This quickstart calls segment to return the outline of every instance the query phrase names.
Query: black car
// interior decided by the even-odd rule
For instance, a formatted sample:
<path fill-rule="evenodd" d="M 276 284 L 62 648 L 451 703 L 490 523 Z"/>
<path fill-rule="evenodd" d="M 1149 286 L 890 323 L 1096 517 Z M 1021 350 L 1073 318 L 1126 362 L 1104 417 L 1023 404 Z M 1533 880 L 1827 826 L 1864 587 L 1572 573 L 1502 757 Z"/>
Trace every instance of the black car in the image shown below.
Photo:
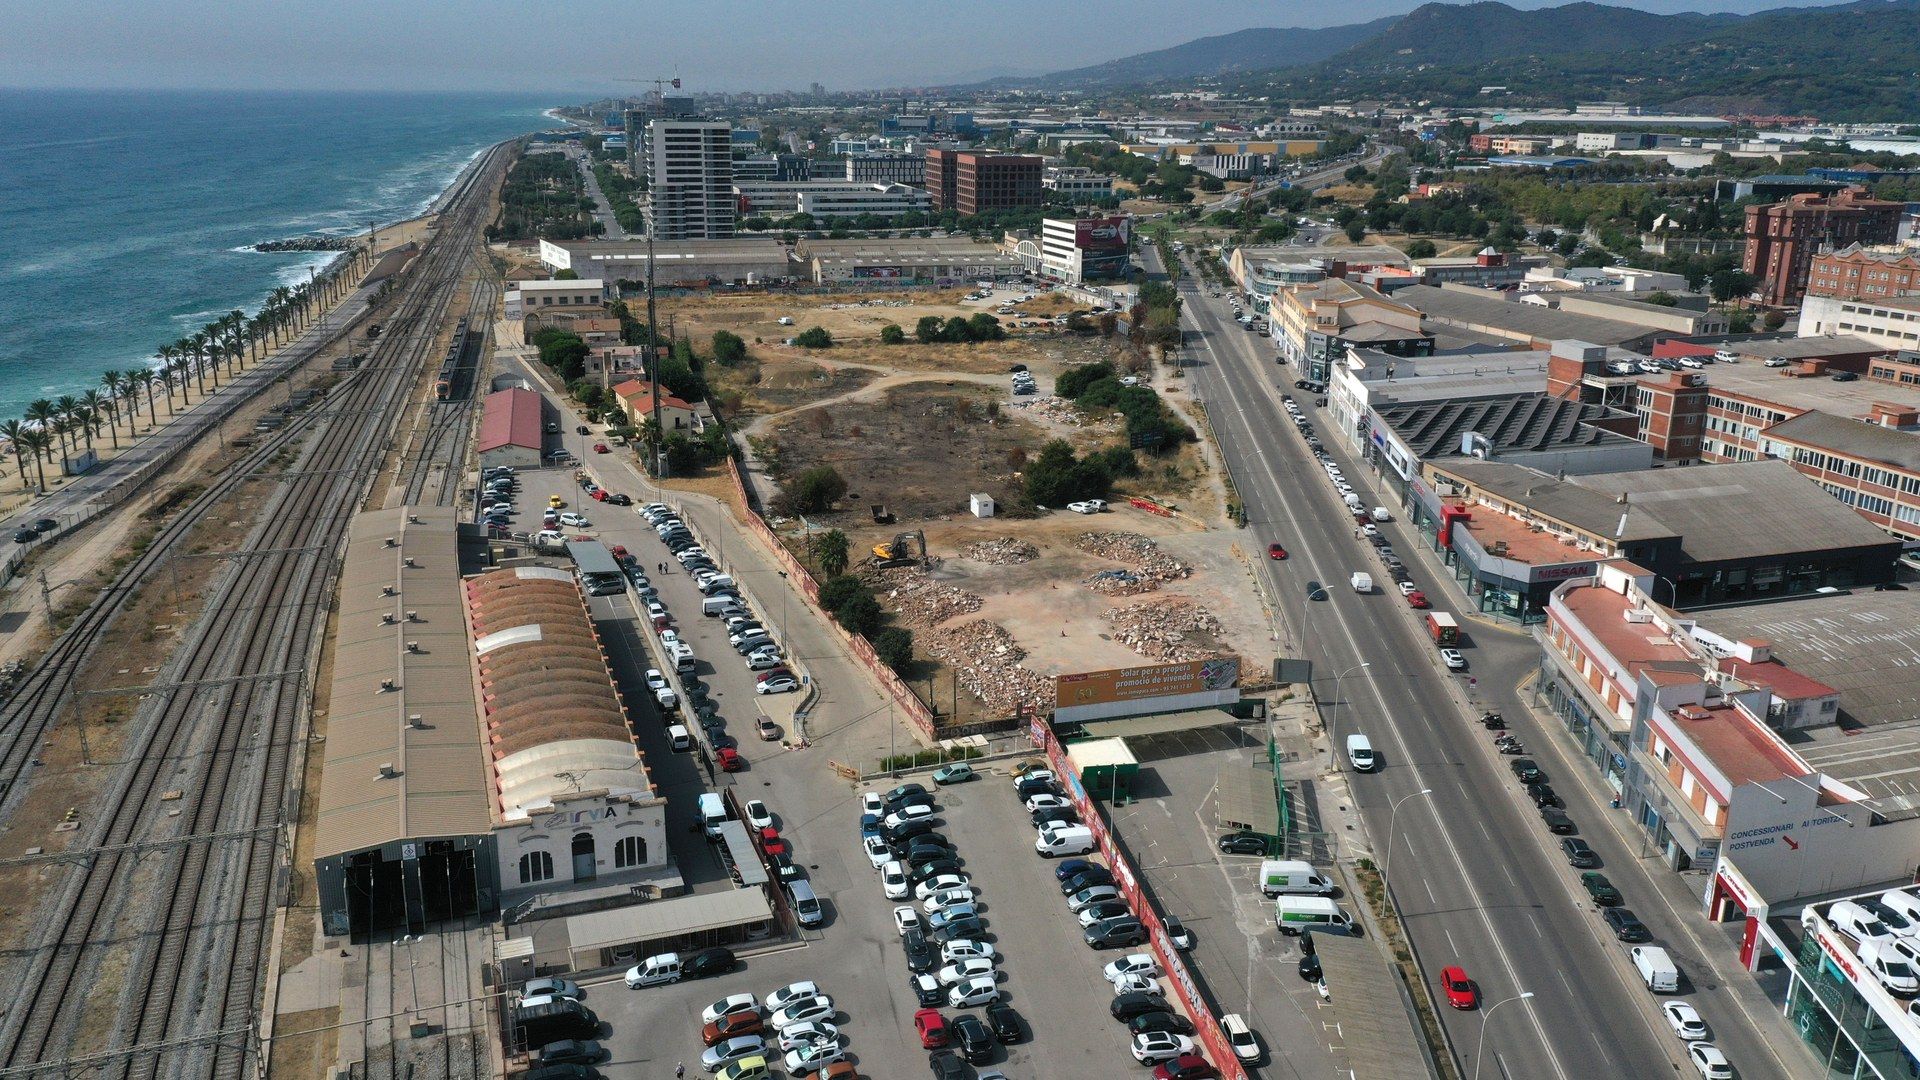
<path fill-rule="evenodd" d="M 1157 1012 L 1171 1012 L 1166 999 L 1159 994 L 1146 992 L 1134 991 L 1115 996 L 1110 1003 L 1110 1014 L 1116 1020 L 1126 1023 L 1138 1017 Z"/>
<path fill-rule="evenodd" d="M 929 1060 L 931 1075 L 937 1080 L 964 1080 L 968 1071 L 966 1065 L 958 1055 L 948 1050 L 941 1050 L 933 1053 Z"/>
<path fill-rule="evenodd" d="M 532 1056 L 531 1063 L 537 1066 L 572 1064 L 591 1064 L 602 1056 L 602 1048 L 598 1042 L 591 1040 L 561 1040 L 541 1046 Z"/>
<path fill-rule="evenodd" d="M 1562 835 L 1570 834 L 1576 832 L 1576 827 L 1571 818 L 1558 808 L 1550 807 L 1543 807 L 1540 812 L 1541 819 L 1551 833 Z"/>
<path fill-rule="evenodd" d="M 1550 785 L 1543 783 L 1536 783 L 1527 785 L 1526 791 L 1537 807 L 1547 807 L 1564 808 L 1564 803 Z"/>
<path fill-rule="evenodd" d="M 1083 930 L 1083 939 L 1088 946 L 1097 949 L 1128 947 L 1142 943 L 1146 937 L 1144 928 L 1137 918 L 1123 916 L 1099 921 Z"/>
<path fill-rule="evenodd" d="M 777 854 L 769 857 L 769 861 L 778 880 L 785 882 L 796 880 L 802 877 L 804 872 L 789 856 L 782 854 Z"/>
<path fill-rule="evenodd" d="M 1057 880 L 1064 880 L 1082 871 L 1098 865 L 1086 859 L 1077 858 L 1065 859 L 1055 866 L 1054 870 Z"/>
<path fill-rule="evenodd" d="M 903 783 L 883 794 L 883 801 L 890 802 L 897 800 L 909 794 L 926 794 L 927 790 L 924 786 L 917 783 Z"/>
<path fill-rule="evenodd" d="M 895 826 L 883 829 L 883 836 L 889 844 L 902 843 L 914 837 L 936 832 L 936 822 L 930 817 L 916 820 L 902 822 Z"/>
<path fill-rule="evenodd" d="M 946 999 L 946 990 L 932 974 L 924 973 L 909 973 L 909 985 L 921 1007 L 932 1007 L 942 1005 Z"/>
<path fill-rule="evenodd" d="M 632 499 L 629 495 L 623 494 L 613 494 L 608 497 L 607 502 L 613 505 L 622 506 L 628 506 L 632 505 Z"/>
<path fill-rule="evenodd" d="M 1070 895 L 1090 886 L 1110 884 L 1114 883 L 1113 874 L 1104 866 L 1090 866 L 1060 881 L 1062 895 Z"/>
<path fill-rule="evenodd" d="M 1123 917 L 1133 914 L 1123 899 L 1114 899 L 1094 903 L 1079 914 L 1086 914 L 1091 911 L 1093 922 Z"/>
<path fill-rule="evenodd" d="M 911 838 L 906 842 L 893 849 L 903 862 L 910 865 L 942 858 L 955 858 L 956 853 L 950 843 L 938 834 L 930 834 Z"/>
<path fill-rule="evenodd" d="M 1610 907 L 1603 910 L 1602 917 L 1613 931 L 1618 940 L 1629 943 L 1642 943 L 1651 940 L 1650 930 L 1626 907 Z"/>
<path fill-rule="evenodd" d="M 42 534 L 53 532 L 59 528 L 59 524 L 57 520 L 49 518 L 36 519 L 32 524 L 32 527 Z"/>
<path fill-rule="evenodd" d="M 914 865 L 910 871 L 909 878 L 912 885 L 916 886 L 943 874 L 964 874 L 961 864 L 953 858 L 942 857 Z"/>
<path fill-rule="evenodd" d="M 1076 812 L 1072 806 L 1056 806 L 1035 811 L 1030 815 L 1031 823 L 1037 828 L 1044 824 L 1053 823 L 1078 824 L 1079 820 Z"/>
<path fill-rule="evenodd" d="M 697 978 L 708 977 L 732 971 L 737 965 L 737 959 L 730 949 L 722 947 L 712 947 L 701 950 L 683 962 L 683 978 Z"/>
<path fill-rule="evenodd" d="M 1267 855 L 1269 848 L 1269 842 L 1267 837 L 1260 834 L 1248 832 L 1235 832 L 1218 837 L 1217 846 L 1222 853 L 1246 855 Z"/>
<path fill-rule="evenodd" d="M 1015 787 L 1016 793 L 1023 802 L 1035 795 L 1044 793 L 1059 795 L 1063 794 L 1058 787 L 1052 780 L 1042 777 L 1035 777 L 1018 782 Z"/>
<path fill-rule="evenodd" d="M 37 531 L 27 527 L 23 527 L 16 530 L 12 537 L 15 543 L 28 543 L 36 539 L 39 535 Z"/>
<path fill-rule="evenodd" d="M 1527 784 L 1531 784 L 1544 781 L 1545 775 L 1532 759 L 1521 757 L 1510 762 L 1510 768 L 1517 778 Z"/>
<path fill-rule="evenodd" d="M 905 794 L 897 799 L 886 800 L 884 804 L 886 814 L 893 814 L 912 806 L 925 806 L 932 809 L 935 805 L 935 798 L 929 793 L 923 792 Z"/>
<path fill-rule="evenodd" d="M 997 1041 L 1004 1045 L 1012 1045 L 1019 1042 L 1023 1036 L 1024 1030 L 1019 1014 L 1010 1006 L 999 1000 L 985 1007 L 985 1021 Z"/>
<path fill-rule="evenodd" d="M 1164 1032 L 1180 1035 L 1191 1035 L 1194 1030 L 1192 1023 L 1182 1015 L 1168 1011 L 1150 1011 L 1133 1016 L 1127 1023 L 1129 1034 L 1136 1035 L 1152 1032 Z"/>
<path fill-rule="evenodd" d="M 917 928 L 910 928 L 902 937 L 902 943 L 910 971 L 917 973 L 929 972 L 937 965 L 939 957 L 938 952 L 927 938 L 925 931 Z"/>
<path fill-rule="evenodd" d="M 962 1054 L 971 1064 L 983 1064 L 992 1058 L 995 1042 L 990 1032 L 980 1018 L 970 1013 L 961 1013 L 948 1024 L 952 1037 L 958 1044 Z"/>
<path fill-rule="evenodd" d="M 977 917 L 965 917 L 949 923 L 938 932 L 943 941 L 977 940 L 984 936 L 986 929 L 984 922 Z"/>
<path fill-rule="evenodd" d="M 1561 840 L 1561 849 L 1566 856 L 1570 866 L 1581 869 L 1592 869 L 1601 866 L 1601 861 L 1597 853 L 1584 840 L 1570 837 Z"/>

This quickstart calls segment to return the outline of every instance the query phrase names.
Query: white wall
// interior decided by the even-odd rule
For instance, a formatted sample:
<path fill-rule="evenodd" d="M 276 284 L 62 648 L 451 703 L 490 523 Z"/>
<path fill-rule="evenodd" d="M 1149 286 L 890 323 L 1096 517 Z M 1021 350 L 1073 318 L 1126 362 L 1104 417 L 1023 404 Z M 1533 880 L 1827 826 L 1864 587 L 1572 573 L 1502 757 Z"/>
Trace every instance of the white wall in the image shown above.
<path fill-rule="evenodd" d="M 1816 805 L 1817 791 L 1790 778 L 1764 785 L 1747 784 L 1733 790 L 1720 857 L 1732 863 L 1775 906 L 1797 899 L 1857 890 L 1893 879 L 1911 879 L 1920 863 L 1920 819 L 1905 819 L 1873 827 L 1871 808 L 1859 803 L 1839 803 L 1821 807 Z"/>

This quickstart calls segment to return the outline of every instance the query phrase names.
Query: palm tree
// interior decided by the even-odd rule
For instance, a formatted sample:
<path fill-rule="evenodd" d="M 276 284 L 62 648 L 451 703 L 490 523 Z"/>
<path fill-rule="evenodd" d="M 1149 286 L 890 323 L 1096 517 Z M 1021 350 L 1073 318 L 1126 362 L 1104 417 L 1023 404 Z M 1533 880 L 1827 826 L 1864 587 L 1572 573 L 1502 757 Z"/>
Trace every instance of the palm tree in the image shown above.
<path fill-rule="evenodd" d="M 33 452 L 38 480 L 37 490 L 42 493 L 46 492 L 43 458 L 52 445 L 52 438 L 46 431 L 38 429 L 25 429 L 20 436 L 22 445 Z"/>
<path fill-rule="evenodd" d="M 109 410 L 118 411 L 111 399 L 97 390 L 89 389 L 82 396 L 83 407 L 92 415 L 95 428 L 103 426 L 101 418 L 108 414 Z M 117 429 L 112 429 L 113 446 L 118 449 L 117 438 Z"/>
<path fill-rule="evenodd" d="M 54 402 L 48 399 L 38 399 L 29 403 L 23 411 L 24 418 L 37 429 L 45 431 L 52 423 L 58 412 Z"/>
<path fill-rule="evenodd" d="M 105 390 L 105 397 L 114 404 L 109 409 L 116 425 L 126 376 L 122 372 L 115 370 L 108 370 L 101 375 L 100 381 Z M 115 435 L 117 449 L 117 429 Z"/>
<path fill-rule="evenodd" d="M 832 529 L 819 536 L 816 541 L 816 554 L 821 568 L 828 577 L 837 576 L 844 572 L 848 564 L 850 549 L 849 539 L 842 530 Z"/>
<path fill-rule="evenodd" d="M 22 438 L 32 430 L 20 420 L 9 419 L 5 421 L 0 421 L 0 436 L 8 440 L 16 457 L 16 461 L 24 489 L 30 490 L 26 468 L 25 452 L 28 447 Z"/>
<path fill-rule="evenodd" d="M 206 393 L 205 382 L 207 348 L 210 338 L 208 331 L 204 327 L 192 335 L 189 340 L 193 361 L 192 374 L 197 388 L 203 395 Z"/>
<path fill-rule="evenodd" d="M 154 369 L 144 367 L 129 369 L 123 373 L 128 396 L 144 392 L 149 416 L 150 427 L 158 426 L 152 390 L 155 374 Z M 137 402 L 131 410 L 130 425 L 131 434 L 138 411 Z"/>
<path fill-rule="evenodd" d="M 74 417 L 82 407 L 82 402 L 77 398 L 71 395 L 62 395 L 54 404 L 64 422 L 62 426 L 63 434 L 78 431 L 78 426 L 73 423 Z"/>

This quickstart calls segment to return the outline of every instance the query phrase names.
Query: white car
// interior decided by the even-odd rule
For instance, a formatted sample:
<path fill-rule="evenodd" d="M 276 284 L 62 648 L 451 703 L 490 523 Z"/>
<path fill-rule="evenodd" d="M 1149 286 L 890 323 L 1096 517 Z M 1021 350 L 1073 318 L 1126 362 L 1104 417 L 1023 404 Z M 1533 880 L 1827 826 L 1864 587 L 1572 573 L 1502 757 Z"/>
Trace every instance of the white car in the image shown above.
<path fill-rule="evenodd" d="M 1027 798 L 1024 804 L 1029 813 L 1071 806 L 1072 805 L 1066 798 L 1050 793 L 1043 792 Z"/>
<path fill-rule="evenodd" d="M 779 677 L 757 683 L 755 688 L 757 694 L 765 695 L 797 691 L 799 685 L 797 681 L 791 677 Z"/>
<path fill-rule="evenodd" d="M 768 1023 L 777 1031 L 801 1023 L 831 1019 L 836 1011 L 832 1000 L 825 996 L 814 996 L 797 999 L 784 1008 L 773 1012 Z"/>
<path fill-rule="evenodd" d="M 1661 1004 L 1661 1010 L 1667 1023 L 1677 1037 L 1690 1042 L 1707 1039 L 1708 1030 L 1701 1017 L 1692 1005 L 1685 1001 L 1670 1001 Z"/>
<path fill-rule="evenodd" d="M 789 1052 L 785 1057 L 784 1064 L 790 1076 L 801 1077 L 817 1071 L 844 1058 L 844 1052 L 837 1043 L 831 1044 L 815 1043 Z"/>
<path fill-rule="evenodd" d="M 970 887 L 960 886 L 940 890 L 921 896 L 923 906 L 929 914 L 962 905 L 977 905 L 978 898 Z"/>
<path fill-rule="evenodd" d="M 1408 597 L 1419 590 L 1411 581 L 1402 581 L 1397 583 L 1400 591 L 1403 597 Z"/>
<path fill-rule="evenodd" d="M 577 513 L 569 511 L 560 514 L 560 521 L 562 525 L 580 528 L 587 527 L 589 523 L 588 519 Z"/>
<path fill-rule="evenodd" d="M 1051 783 L 1057 779 L 1050 770 L 1039 769 L 1026 772 L 1015 777 L 1013 781 L 1016 787 L 1020 784 L 1030 780 L 1043 780 Z"/>
<path fill-rule="evenodd" d="M 989 1004 L 999 999 L 1000 991 L 993 978 L 984 977 L 972 979 L 951 988 L 948 995 L 948 1005 L 953 1008 L 963 1008 Z"/>
<path fill-rule="evenodd" d="M 645 671 L 645 681 L 649 690 L 657 693 L 663 690 L 671 690 L 671 685 L 660 670 L 650 668 Z"/>
<path fill-rule="evenodd" d="M 926 900 L 940 893 L 969 888 L 969 879 L 961 874 L 941 874 L 920 883 L 915 889 L 915 899 Z M 929 905 L 929 912 L 935 907 L 952 905 Z"/>
<path fill-rule="evenodd" d="M 1143 952 L 1126 955 L 1105 965 L 1102 972 L 1104 978 L 1110 983 L 1125 975 L 1135 975 L 1156 976 L 1159 971 L 1158 964 L 1152 954 Z"/>
<path fill-rule="evenodd" d="M 777 1012 L 798 999 L 820 996 L 820 991 L 816 983 L 810 980 L 792 983 L 775 990 L 766 997 L 764 1004 L 768 1012 Z"/>
<path fill-rule="evenodd" d="M 781 1051 L 788 1052 L 810 1045 L 819 1044 L 838 1045 L 839 1033 L 835 1025 L 820 1020 L 797 1024 L 778 1032 L 778 1046 Z"/>
<path fill-rule="evenodd" d="M 909 905 L 901 905 L 893 908 L 893 919 L 897 934 L 904 937 L 908 930 L 922 928 L 922 922 L 919 913 Z"/>
<path fill-rule="evenodd" d="M 762 800 L 749 800 L 744 807 L 747 822 L 754 830 L 773 827 L 774 821 L 770 811 Z"/>
<path fill-rule="evenodd" d="M 995 980 L 996 970 L 993 960 L 983 958 L 969 958 L 955 961 L 939 969 L 936 976 L 943 985 L 952 986 L 983 979 L 990 983 Z"/>
<path fill-rule="evenodd" d="M 1687 1048 L 1687 1057 L 1702 1080 L 1732 1080 L 1734 1075 L 1730 1063 L 1723 1053 L 1710 1042 L 1697 1041 L 1689 1044 Z"/>
<path fill-rule="evenodd" d="M 876 836 L 863 837 L 863 848 L 868 859 L 876 870 L 882 870 L 888 863 L 893 861 L 893 855 L 883 838 Z"/>
<path fill-rule="evenodd" d="M 752 1056 L 761 1055 L 764 1051 L 764 1041 L 758 1036 L 740 1036 L 728 1040 L 705 1050 L 701 1058 L 701 1065 L 707 1072 L 715 1072 L 727 1064 Z"/>
<path fill-rule="evenodd" d="M 765 649 L 756 651 L 745 657 L 745 664 L 750 671 L 763 671 L 782 666 L 783 660 L 778 650 L 770 647 Z"/>
<path fill-rule="evenodd" d="M 1462 653 L 1458 649 L 1445 648 L 1440 650 L 1440 656 L 1444 664 L 1449 670 L 1456 671 L 1465 670 L 1467 663 Z"/>
<path fill-rule="evenodd" d="M 1695 370 L 1704 368 L 1705 365 L 1693 357 L 1684 356 L 1677 358 L 1676 362 L 1683 368 Z"/>
<path fill-rule="evenodd" d="M 996 959 L 997 955 L 993 946 L 987 942 L 970 939 L 956 939 L 943 944 L 941 950 L 942 961 L 948 964 L 957 960 L 981 958 L 991 960 Z"/>
<path fill-rule="evenodd" d="M 664 647 L 670 650 L 677 644 L 679 644 L 681 640 L 676 630 L 670 628 L 660 631 L 660 639 Z"/>
<path fill-rule="evenodd" d="M 880 868 L 884 896 L 892 900 L 903 900 L 909 897 L 910 883 L 903 865 L 897 861 L 889 861 Z"/>
<path fill-rule="evenodd" d="M 1184 1054 L 1192 1053 L 1195 1045 L 1191 1038 L 1163 1031 L 1140 1033 L 1134 1037 L 1131 1051 L 1136 1060 L 1147 1065 L 1155 1065 L 1175 1059 Z"/>
<path fill-rule="evenodd" d="M 879 792 L 862 792 L 861 797 L 861 813 L 885 816 L 885 799 Z"/>
<path fill-rule="evenodd" d="M 1103 512 L 1106 508 L 1105 500 L 1087 500 L 1069 503 L 1067 508 L 1071 511 L 1085 515 L 1097 514 Z"/>
<path fill-rule="evenodd" d="M 1261 1057 L 1261 1051 L 1257 1038 L 1239 1014 L 1228 1014 L 1220 1018 L 1223 1032 L 1236 1057 L 1245 1062 L 1255 1062 Z"/>
<path fill-rule="evenodd" d="M 758 1002 L 752 994 L 740 993 L 719 1000 L 706 1007 L 701 1016 L 703 1024 L 714 1022 L 722 1017 L 738 1013 L 758 1011 Z"/>
<path fill-rule="evenodd" d="M 934 807 L 922 804 L 905 806 L 883 819 L 883 825 L 890 830 L 906 823 L 929 819 L 935 816 Z"/>

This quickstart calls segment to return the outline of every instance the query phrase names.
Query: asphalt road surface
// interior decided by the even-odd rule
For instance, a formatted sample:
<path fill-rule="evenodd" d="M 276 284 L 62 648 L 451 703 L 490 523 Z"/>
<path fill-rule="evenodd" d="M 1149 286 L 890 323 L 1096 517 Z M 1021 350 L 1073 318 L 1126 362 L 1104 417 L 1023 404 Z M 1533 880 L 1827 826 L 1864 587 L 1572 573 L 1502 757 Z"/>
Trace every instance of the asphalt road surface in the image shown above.
<path fill-rule="evenodd" d="M 1481 1004 L 1475 1011 L 1438 1010 L 1468 1076 L 1573 1079 L 1591 1076 L 1653 1076 L 1685 1071 L 1683 1044 L 1658 1022 L 1657 1001 L 1639 983 L 1560 852 L 1482 728 L 1471 720 L 1483 704 L 1517 714 L 1511 690 L 1537 662 L 1532 638 L 1464 621 L 1470 673 L 1447 674 L 1415 613 L 1406 606 L 1280 405 L 1298 373 L 1275 362 L 1273 343 L 1234 324 L 1223 300 L 1209 299 L 1190 273 L 1180 282 L 1188 333 L 1189 389 L 1208 406 L 1211 425 L 1248 514 L 1250 551 L 1278 541 L 1292 553 L 1289 561 L 1259 561 L 1269 592 L 1282 609 L 1282 653 L 1312 660 L 1316 695 L 1333 720 L 1332 746 L 1357 731 L 1367 734 L 1384 761 L 1380 772 L 1347 777 L 1374 844 L 1374 862 L 1386 865 L 1409 935 L 1429 981 L 1447 964 L 1461 964 L 1479 985 Z M 1664 920 L 1641 867 L 1603 824 L 1601 804 L 1571 782 L 1557 783 L 1570 815 L 1607 859 L 1605 870 L 1663 944 L 1688 932 Z M 1702 994 L 1693 995 L 1744 1080 L 1786 1074 L 1736 1008 L 1710 1009 Z M 1440 609 L 1459 610 L 1458 592 L 1433 580 L 1433 562 L 1415 553 L 1415 538 L 1397 522 L 1386 529 L 1398 552 Z M 1325 412 L 1297 393 L 1317 430 L 1369 507 L 1378 504 L 1360 466 L 1336 445 Z M 1374 575 L 1375 592 L 1358 596 L 1347 583 L 1356 569 Z M 1555 759 L 1539 753 L 1549 733 L 1518 727 L 1551 773 Z M 1308 601 L 1309 580 L 1325 586 L 1325 600 Z M 1701 970 L 1696 990 L 1711 990 L 1712 975 Z M 1149 272 L 1160 271 L 1154 251 L 1145 251 Z M 1469 703 L 1469 675 L 1481 685 Z"/>

